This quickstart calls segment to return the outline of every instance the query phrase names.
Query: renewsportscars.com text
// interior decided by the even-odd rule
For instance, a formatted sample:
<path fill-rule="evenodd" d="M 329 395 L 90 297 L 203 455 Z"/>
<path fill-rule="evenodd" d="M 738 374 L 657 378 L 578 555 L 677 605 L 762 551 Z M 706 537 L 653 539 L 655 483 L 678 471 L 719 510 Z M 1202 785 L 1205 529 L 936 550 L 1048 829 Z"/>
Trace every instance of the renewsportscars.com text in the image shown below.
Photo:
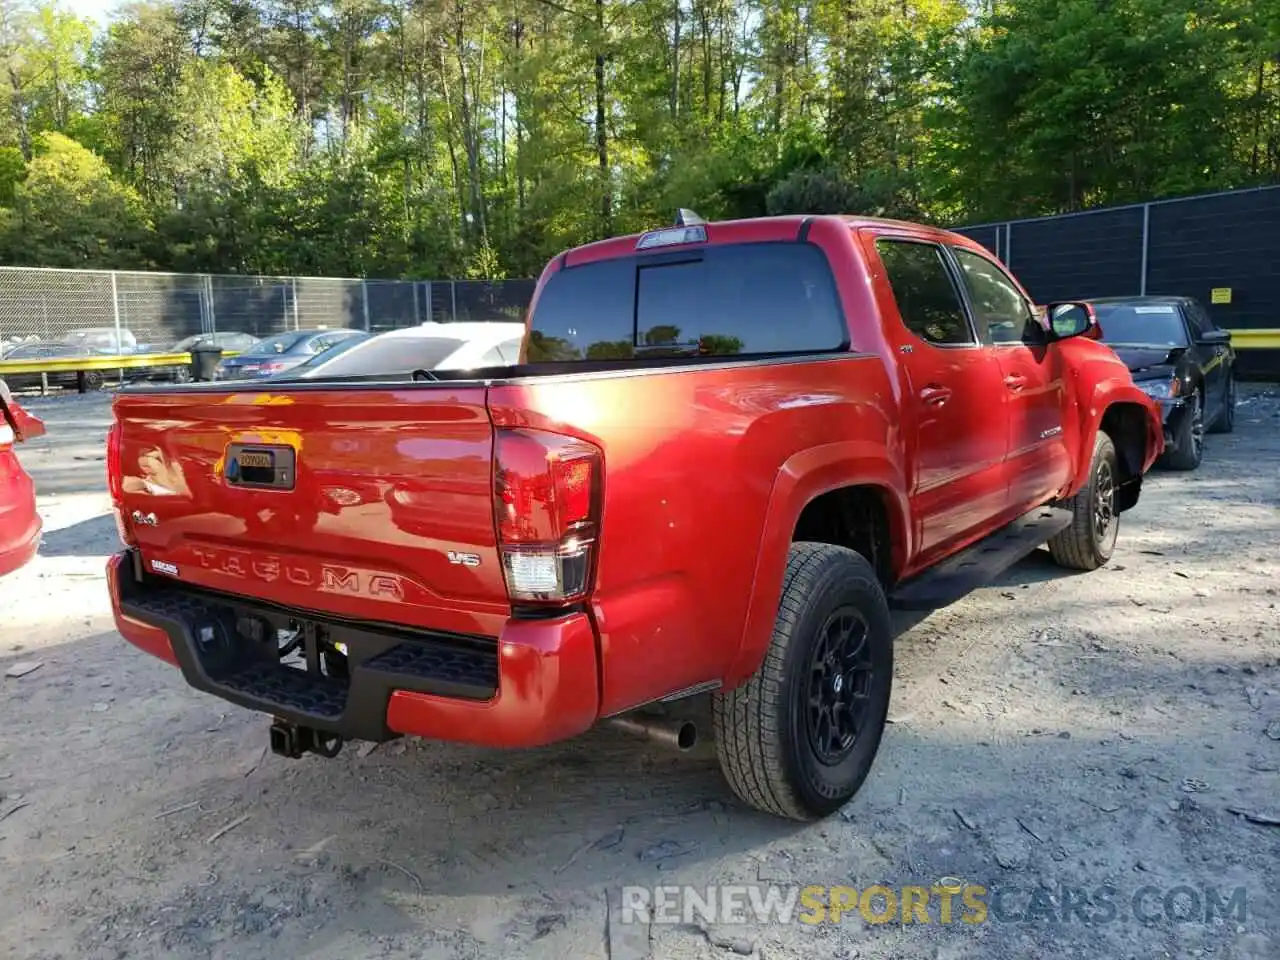
<path fill-rule="evenodd" d="M 820 924 L 848 922 L 918 924 L 1051 923 L 1096 925 L 1127 921 L 1148 924 L 1211 922 L 1216 918 L 1244 922 L 1248 914 L 1246 889 L 1183 884 L 1169 887 L 1149 885 L 1126 891 L 1108 884 L 1090 888 L 1062 885 L 1052 888 L 1000 884 L 990 886 L 956 881 L 929 885 L 809 886 L 741 885 L 622 887 L 621 920 L 628 923 L 714 924 Z"/>

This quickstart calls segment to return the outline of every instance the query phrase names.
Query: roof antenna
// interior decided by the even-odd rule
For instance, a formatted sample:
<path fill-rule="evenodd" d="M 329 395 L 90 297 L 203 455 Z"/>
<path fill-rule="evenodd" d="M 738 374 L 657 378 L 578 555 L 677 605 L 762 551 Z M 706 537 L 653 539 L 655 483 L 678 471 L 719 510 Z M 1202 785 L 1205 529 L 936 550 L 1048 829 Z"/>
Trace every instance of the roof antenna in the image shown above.
<path fill-rule="evenodd" d="M 679 208 L 676 217 L 675 226 L 680 227 L 699 225 L 706 225 L 706 220 L 693 211 L 685 208 Z"/>

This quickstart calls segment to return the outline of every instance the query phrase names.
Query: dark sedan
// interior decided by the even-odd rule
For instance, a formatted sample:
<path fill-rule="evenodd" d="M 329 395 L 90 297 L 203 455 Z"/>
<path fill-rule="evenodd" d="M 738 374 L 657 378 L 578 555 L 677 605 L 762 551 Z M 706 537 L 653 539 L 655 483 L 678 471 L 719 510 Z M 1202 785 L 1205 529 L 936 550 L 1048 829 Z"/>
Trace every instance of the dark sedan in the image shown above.
<path fill-rule="evenodd" d="M 294 331 L 262 339 L 247 351 L 236 356 L 223 359 L 218 365 L 216 378 L 220 380 L 260 379 L 272 376 L 294 368 L 352 338 L 364 338 L 369 335 L 363 331 L 346 329 Z"/>
<path fill-rule="evenodd" d="M 21 361 L 38 363 L 45 360 L 62 360 L 79 357 L 96 357 L 102 354 L 98 351 L 83 345 L 52 342 L 27 342 L 14 347 L 3 355 L 5 361 Z M 41 373 L 11 373 L 4 376 L 11 389 L 17 390 L 41 387 Z M 76 387 L 79 383 L 79 372 L 74 370 L 59 370 L 46 373 L 48 386 Z M 100 370 L 84 371 L 86 389 L 97 390 L 103 382 L 104 372 Z"/>
<path fill-rule="evenodd" d="M 196 345 L 207 345 L 216 346 L 229 353 L 242 353 L 251 349 L 260 342 L 258 337 L 246 333 L 234 332 L 218 332 L 216 333 L 202 333 L 186 337 L 168 348 L 168 352 L 181 353 L 190 352 Z"/>
<path fill-rule="evenodd" d="M 1138 297 L 1089 300 L 1097 314 L 1102 339 L 1128 365 L 1137 386 L 1160 403 L 1165 420 L 1166 449 L 1162 464 L 1175 469 L 1194 470 L 1202 461 L 1205 432 L 1229 432 L 1233 429 L 1236 397 L 1235 358 L 1230 332 L 1217 327 L 1203 306 L 1192 297 Z"/>

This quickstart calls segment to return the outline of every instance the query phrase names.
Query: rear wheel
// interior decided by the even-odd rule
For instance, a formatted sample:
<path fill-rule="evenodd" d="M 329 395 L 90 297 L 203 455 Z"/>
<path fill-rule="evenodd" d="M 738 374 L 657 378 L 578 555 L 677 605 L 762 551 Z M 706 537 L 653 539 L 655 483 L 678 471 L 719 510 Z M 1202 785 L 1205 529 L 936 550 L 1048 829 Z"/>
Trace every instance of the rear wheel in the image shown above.
<path fill-rule="evenodd" d="M 1119 518 L 1116 508 L 1117 458 L 1113 440 L 1104 432 L 1100 430 L 1096 436 L 1089 478 L 1077 493 L 1064 504 L 1074 513 L 1071 525 L 1050 539 L 1048 546 L 1054 561 L 1066 568 L 1089 571 L 1104 565 L 1112 556 L 1118 533 Z"/>
<path fill-rule="evenodd" d="M 749 805 L 779 816 L 802 821 L 821 818 L 840 808 L 857 792 L 868 774 L 882 736 L 892 686 L 892 636 L 886 599 L 871 563 L 854 551 L 829 544 L 800 542 L 790 548 L 782 596 L 770 646 L 758 671 L 742 686 L 713 698 L 714 727 L 720 764 L 733 791 Z"/>
<path fill-rule="evenodd" d="M 1237 387 L 1235 378 L 1233 373 L 1229 371 L 1227 375 L 1227 381 L 1223 409 L 1210 430 L 1213 433 L 1233 433 L 1234 425 L 1235 408 L 1237 400 Z"/>
<path fill-rule="evenodd" d="M 1169 468 L 1176 470 L 1195 470 L 1200 464 L 1203 457 L 1205 428 L 1204 415 L 1204 397 L 1202 392 L 1197 391 L 1193 396 L 1189 405 L 1181 411 L 1177 419 L 1174 434 L 1174 449 L 1165 454 L 1161 461 Z"/>

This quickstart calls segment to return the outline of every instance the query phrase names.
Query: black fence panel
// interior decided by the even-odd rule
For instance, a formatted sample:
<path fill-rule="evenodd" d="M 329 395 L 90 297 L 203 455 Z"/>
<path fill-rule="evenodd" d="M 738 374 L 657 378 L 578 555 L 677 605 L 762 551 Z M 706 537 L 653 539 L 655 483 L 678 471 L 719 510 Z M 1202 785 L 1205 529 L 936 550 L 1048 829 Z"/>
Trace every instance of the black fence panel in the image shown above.
<path fill-rule="evenodd" d="M 294 328 L 292 284 L 290 278 L 270 278 L 246 276 L 216 275 L 208 278 L 208 291 L 211 305 L 206 322 L 206 329 L 246 333 L 259 337 L 266 337 Z"/>
<path fill-rule="evenodd" d="M 1017 222 L 1010 226 L 1006 245 L 1008 264 L 1036 301 L 1042 303 L 1053 301 L 1137 293 L 1141 282 L 1143 217 L 1142 208 L 1125 208 L 1068 217 Z"/>
<path fill-rule="evenodd" d="M 955 232 L 962 234 L 980 244 L 998 258 L 1003 258 L 1004 254 L 1003 238 L 1006 228 L 1002 225 L 984 225 L 984 226 L 956 228 Z"/>
<path fill-rule="evenodd" d="M 1193 296 L 1204 303 L 1220 326 L 1239 329 L 1280 327 L 1280 188 L 1242 192 L 1150 205 L 1147 293 Z M 1211 303 L 1213 289 L 1230 288 L 1230 303 Z"/>
<path fill-rule="evenodd" d="M 367 302 L 367 312 L 369 319 L 369 329 L 375 333 L 393 329 L 415 326 L 427 320 L 425 309 L 425 289 L 430 283 L 410 281 L 372 281 L 367 281 L 362 296 Z"/>
<path fill-rule="evenodd" d="M 1280 185 L 1183 198 L 1034 219 L 956 227 L 955 231 L 974 239 L 1004 259 L 1037 302 L 1110 296 L 1173 295 L 1194 297 L 1204 304 L 1219 325 L 1230 330 L 1280 329 Z M 1252 347 L 1240 351 L 1237 369 L 1244 375 L 1280 376 L 1280 350 L 1264 349 L 1255 337 Z"/>

